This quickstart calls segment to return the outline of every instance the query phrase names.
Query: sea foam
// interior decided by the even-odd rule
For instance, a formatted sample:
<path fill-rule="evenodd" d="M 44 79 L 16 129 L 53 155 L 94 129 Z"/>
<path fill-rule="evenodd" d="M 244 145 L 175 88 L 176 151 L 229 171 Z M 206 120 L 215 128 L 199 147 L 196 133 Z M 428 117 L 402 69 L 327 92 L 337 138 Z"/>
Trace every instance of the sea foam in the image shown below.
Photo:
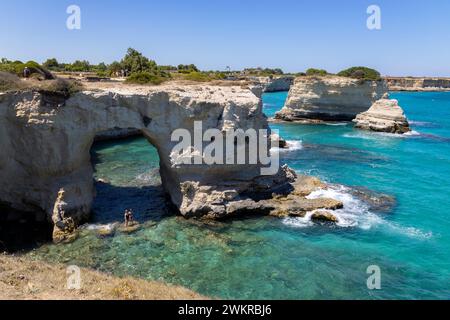
<path fill-rule="evenodd" d="M 375 228 L 382 228 L 384 231 L 396 233 L 409 237 L 423 240 L 431 238 L 434 234 L 431 232 L 425 232 L 417 228 L 401 226 L 393 222 L 387 220 L 378 214 L 370 211 L 369 205 L 357 197 L 351 194 L 351 188 L 341 185 L 333 185 L 325 189 L 319 189 L 307 196 L 308 199 L 325 198 L 330 198 L 338 200 L 344 204 L 344 209 L 331 211 L 339 220 L 336 226 L 343 228 L 358 228 L 364 230 L 369 230 Z M 309 212 L 303 217 L 290 217 L 283 220 L 284 225 L 300 228 L 310 227 L 315 224 L 310 220 L 313 212 Z M 317 210 L 320 211 L 328 211 L 326 210 Z"/>

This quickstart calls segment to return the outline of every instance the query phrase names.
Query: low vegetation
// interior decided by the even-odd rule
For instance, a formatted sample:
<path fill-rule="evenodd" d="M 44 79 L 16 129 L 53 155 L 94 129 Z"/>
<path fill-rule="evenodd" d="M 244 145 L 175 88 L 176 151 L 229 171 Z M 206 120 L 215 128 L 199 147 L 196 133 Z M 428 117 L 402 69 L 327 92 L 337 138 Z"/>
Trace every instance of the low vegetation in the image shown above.
<path fill-rule="evenodd" d="M 82 90 L 83 87 L 82 84 L 76 81 L 58 78 L 57 79 L 38 83 L 37 86 L 33 87 L 32 88 L 37 90 L 43 92 L 60 95 L 67 98 L 76 93 Z"/>
<path fill-rule="evenodd" d="M 377 81 L 381 80 L 381 76 L 379 72 L 373 69 L 365 67 L 352 67 L 342 71 L 337 74 L 340 76 L 347 77 L 356 79 L 365 80 L 373 80 Z"/>
<path fill-rule="evenodd" d="M 306 75 L 309 76 L 324 76 L 328 75 L 328 72 L 326 70 L 322 69 L 309 68 L 306 72 Z"/>
<path fill-rule="evenodd" d="M 16 75 L 12 73 L 4 72 L 0 71 L 0 92 L 12 91 L 16 90 L 20 90 L 23 86 L 19 77 Z"/>
<path fill-rule="evenodd" d="M 126 81 L 127 83 L 140 84 L 151 84 L 158 85 L 165 81 L 167 79 L 164 77 L 162 77 L 150 72 L 144 71 L 142 72 L 137 72 L 133 73 L 128 77 Z"/>
<path fill-rule="evenodd" d="M 74 94 L 82 89 L 82 85 L 76 81 L 63 79 L 59 78 L 51 80 L 38 80 L 33 78 L 29 79 L 23 80 L 18 76 L 14 73 L 0 71 L 0 92 L 16 91 L 23 90 L 34 90 L 47 93 L 60 95 L 67 98 Z"/>
<path fill-rule="evenodd" d="M 206 82 L 218 80 L 222 80 L 226 78 L 226 74 L 221 72 L 212 72 L 214 71 L 208 72 L 198 72 L 194 71 L 183 75 L 184 76 L 180 79 L 191 81 L 202 82 Z"/>
<path fill-rule="evenodd" d="M 248 68 L 243 70 L 242 73 L 246 75 L 255 76 L 270 76 L 283 75 L 284 73 L 282 69 L 278 68 L 270 69 L 272 68 L 262 68 L 258 67 L 260 68 Z"/>
<path fill-rule="evenodd" d="M 4 58 L 0 62 L 0 71 L 9 73 L 14 74 L 18 76 L 23 76 L 25 69 L 28 69 L 29 75 L 32 79 L 33 78 L 40 80 L 46 80 L 55 79 L 51 72 L 46 69 L 34 61 L 29 61 L 25 63 L 18 61 L 10 61 Z"/>
<path fill-rule="evenodd" d="M 37 86 L 41 87 L 48 86 L 50 91 L 63 92 L 67 94 L 71 94 L 79 90 L 80 85 L 73 82 L 65 82 L 61 80 L 56 80 L 52 72 L 65 73 L 89 73 L 84 75 L 92 78 L 92 72 L 101 78 L 126 78 L 126 83 L 145 85 L 158 85 L 169 80 L 179 80 L 199 82 L 207 82 L 223 80 L 245 80 L 248 76 L 267 77 L 286 75 L 281 68 L 248 68 L 241 71 L 231 71 L 231 67 L 227 67 L 227 71 L 201 71 L 195 64 L 159 65 L 154 61 L 133 48 L 129 48 L 123 58 L 119 61 L 115 61 L 108 65 L 104 63 L 93 64 L 85 60 L 78 60 L 72 63 L 60 63 L 54 58 L 48 59 L 41 65 L 33 61 L 24 63 L 20 61 L 13 61 L 3 58 L 0 62 L 0 91 L 14 90 L 31 87 L 31 83 L 23 83 L 20 78 L 24 76 L 24 71 L 27 67 L 29 80 L 55 80 L 54 82 L 42 83 Z M 363 80 L 380 80 L 381 76 L 378 71 L 365 67 L 353 67 L 337 73 L 341 76 Z M 305 72 L 292 74 L 296 76 L 325 76 L 330 75 L 325 69 L 310 68 Z"/>

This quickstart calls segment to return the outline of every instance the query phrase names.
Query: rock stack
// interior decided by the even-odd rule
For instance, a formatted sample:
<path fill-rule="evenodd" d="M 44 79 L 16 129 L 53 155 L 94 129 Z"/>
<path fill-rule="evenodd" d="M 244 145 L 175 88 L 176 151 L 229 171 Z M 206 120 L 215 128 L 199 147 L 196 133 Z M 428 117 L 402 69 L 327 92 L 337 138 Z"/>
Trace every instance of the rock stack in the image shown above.
<path fill-rule="evenodd" d="M 407 120 L 402 109 L 398 104 L 398 100 L 381 99 L 374 103 L 369 110 L 358 115 L 354 121 L 356 123 L 355 127 L 360 129 L 381 132 L 403 134 L 411 131 Z"/>

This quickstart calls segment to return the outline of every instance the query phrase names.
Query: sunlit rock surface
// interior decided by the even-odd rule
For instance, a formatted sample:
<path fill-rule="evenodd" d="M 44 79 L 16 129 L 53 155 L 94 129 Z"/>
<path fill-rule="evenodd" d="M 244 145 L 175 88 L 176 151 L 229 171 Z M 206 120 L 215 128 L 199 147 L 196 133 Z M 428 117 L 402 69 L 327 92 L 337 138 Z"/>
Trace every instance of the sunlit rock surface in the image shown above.
<path fill-rule="evenodd" d="M 284 107 L 281 111 L 277 113 L 275 118 L 280 120 L 289 121 L 351 121 L 360 113 L 368 110 L 375 101 L 381 99 L 387 92 L 387 88 L 384 81 L 364 81 L 360 80 L 334 76 L 324 76 L 322 77 L 297 77 L 289 92 L 288 98 Z"/>
<path fill-rule="evenodd" d="M 64 227 L 64 221 L 73 221 L 77 224 L 88 219 L 95 194 L 93 179 L 93 170 L 90 159 L 90 149 L 96 136 L 105 131 L 121 129 L 138 129 L 158 151 L 162 184 L 174 206 L 186 217 L 199 217 L 222 218 L 242 212 L 261 211 L 256 202 L 273 198 L 273 194 L 286 195 L 294 189 L 293 184 L 297 176 L 288 167 L 280 168 L 277 174 L 270 176 L 261 176 L 261 164 L 241 165 L 173 165 L 172 150 L 179 141 L 171 142 L 171 135 L 174 130 L 183 128 L 193 133 L 194 121 L 202 121 L 203 129 L 216 128 L 223 133 L 235 129 L 268 129 L 267 120 L 263 113 L 261 100 L 247 88 L 193 85 L 189 86 L 133 87 L 128 86 L 76 93 L 69 99 L 53 94 L 30 91 L 0 95 L 0 202 L 17 210 L 46 213 L 50 222 Z M 55 202 L 59 202 L 58 215 L 54 214 Z M 58 198 L 58 193 L 64 189 L 64 198 Z M 243 204 L 256 210 L 243 210 Z"/>

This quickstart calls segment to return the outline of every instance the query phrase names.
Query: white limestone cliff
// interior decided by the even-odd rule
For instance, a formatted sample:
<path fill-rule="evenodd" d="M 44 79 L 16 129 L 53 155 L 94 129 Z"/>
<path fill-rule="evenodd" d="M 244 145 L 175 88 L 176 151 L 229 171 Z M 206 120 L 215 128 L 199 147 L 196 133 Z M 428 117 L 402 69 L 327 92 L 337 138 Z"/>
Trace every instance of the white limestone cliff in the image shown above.
<path fill-rule="evenodd" d="M 280 120 L 289 121 L 350 121 L 354 119 L 356 115 L 369 109 L 373 102 L 380 99 L 387 94 L 387 88 L 384 81 L 365 81 L 343 77 L 333 76 L 326 76 L 318 77 L 300 77 L 296 78 L 294 84 L 291 88 L 284 108 L 276 114 L 275 118 Z"/>
<path fill-rule="evenodd" d="M 129 129 L 139 130 L 157 150 L 159 155 L 161 180 L 170 200 L 184 217 L 222 218 L 250 212 L 272 213 L 278 207 L 271 201 L 273 194 L 286 195 L 298 188 L 293 183 L 297 178 L 294 172 L 287 167 L 279 168 L 278 173 L 272 176 L 261 176 L 261 164 L 251 165 L 173 165 L 171 155 L 173 147 L 179 142 L 171 142 L 172 131 L 182 128 L 193 131 L 194 121 L 202 121 L 204 129 L 215 128 L 224 133 L 233 129 L 268 129 L 268 122 L 262 111 L 262 101 L 247 88 L 197 85 L 187 86 L 167 86 L 157 87 L 115 87 L 108 90 L 86 91 L 76 93 L 68 99 L 53 93 L 30 91 L 0 94 L 0 203 L 21 211 L 33 213 L 44 212 L 57 229 L 54 234 L 60 234 L 88 219 L 95 194 L 93 179 L 93 170 L 90 159 L 90 149 L 96 136 L 108 130 Z M 297 199 L 285 198 L 283 215 L 294 211 L 296 215 L 311 209 L 340 207 L 341 203 L 328 199 L 322 203 L 320 199 L 306 205 Z M 64 190 L 64 198 L 58 197 Z"/>

